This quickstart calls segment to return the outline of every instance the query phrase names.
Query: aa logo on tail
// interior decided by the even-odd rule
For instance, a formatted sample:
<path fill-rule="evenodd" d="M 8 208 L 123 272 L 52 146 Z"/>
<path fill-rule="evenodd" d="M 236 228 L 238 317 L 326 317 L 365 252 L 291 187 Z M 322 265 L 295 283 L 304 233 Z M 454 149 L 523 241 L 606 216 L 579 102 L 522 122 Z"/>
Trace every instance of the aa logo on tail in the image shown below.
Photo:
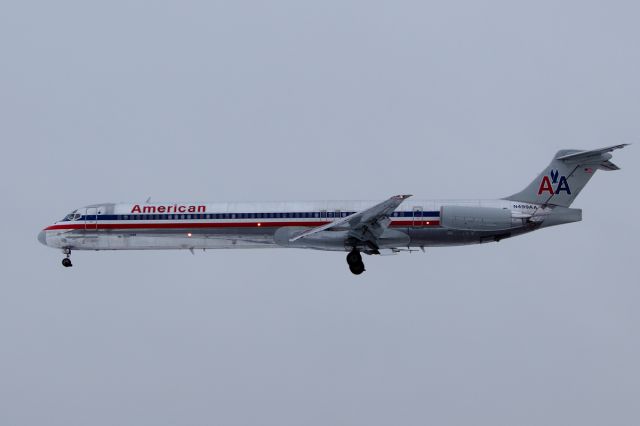
<path fill-rule="evenodd" d="M 571 192 L 566 176 L 560 176 L 558 170 L 551 170 L 549 175 L 543 177 L 539 188 L 538 195 L 542 195 L 543 193 L 547 192 L 552 195 L 560 194 L 561 191 L 565 191 L 569 195 L 571 195 Z M 554 185 L 556 186 L 554 191 Z"/>

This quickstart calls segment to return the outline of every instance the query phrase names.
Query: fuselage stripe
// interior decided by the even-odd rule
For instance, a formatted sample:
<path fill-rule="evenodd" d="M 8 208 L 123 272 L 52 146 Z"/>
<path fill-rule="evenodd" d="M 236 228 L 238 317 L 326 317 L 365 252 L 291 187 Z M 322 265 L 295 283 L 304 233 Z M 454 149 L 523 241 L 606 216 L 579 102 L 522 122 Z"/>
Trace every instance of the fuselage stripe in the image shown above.
<path fill-rule="evenodd" d="M 205 228 L 247 228 L 290 227 L 294 226 L 307 227 L 315 227 L 327 224 L 327 221 L 265 221 L 257 222 L 253 221 L 249 222 L 183 222 L 161 223 L 148 223 L 140 221 L 122 221 L 119 223 L 100 223 L 88 221 L 73 221 L 75 222 L 57 224 L 49 226 L 44 230 L 103 230 L 126 229 L 191 229 L 196 228 L 200 229 Z M 440 220 L 395 220 L 391 222 L 390 227 L 431 227 L 440 225 Z"/>
<path fill-rule="evenodd" d="M 72 221 L 65 220 L 65 222 L 97 221 L 162 220 L 218 220 L 241 219 L 315 219 L 330 220 L 354 214 L 355 212 L 261 212 L 257 213 L 204 213 L 148 214 L 109 214 L 83 215 Z M 392 214 L 391 218 L 432 218 L 441 216 L 439 211 L 397 211 Z"/>

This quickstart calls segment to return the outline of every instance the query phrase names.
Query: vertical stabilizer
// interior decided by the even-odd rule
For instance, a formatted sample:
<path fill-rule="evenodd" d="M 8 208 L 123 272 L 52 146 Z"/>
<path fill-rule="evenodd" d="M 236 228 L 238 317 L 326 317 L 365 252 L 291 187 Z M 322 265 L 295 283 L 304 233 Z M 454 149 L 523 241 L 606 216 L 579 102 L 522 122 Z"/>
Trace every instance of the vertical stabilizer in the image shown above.
<path fill-rule="evenodd" d="M 509 200 L 546 205 L 553 205 L 565 207 L 569 207 L 597 170 L 611 171 L 620 169 L 609 161 L 612 157 L 611 151 L 622 148 L 629 144 L 622 144 L 614 146 L 590 151 L 570 150 L 561 150 L 554 157 L 549 165 L 522 191 L 505 198 Z"/>

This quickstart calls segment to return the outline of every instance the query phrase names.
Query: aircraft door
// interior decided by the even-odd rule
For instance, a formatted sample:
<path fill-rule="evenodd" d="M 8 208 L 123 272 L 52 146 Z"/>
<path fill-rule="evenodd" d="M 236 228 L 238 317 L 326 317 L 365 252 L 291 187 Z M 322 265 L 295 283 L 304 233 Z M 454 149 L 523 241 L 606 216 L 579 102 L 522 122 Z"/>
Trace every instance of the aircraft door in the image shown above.
<path fill-rule="evenodd" d="M 422 227 L 423 225 L 423 209 L 421 206 L 417 206 L 413 208 L 413 227 Z"/>
<path fill-rule="evenodd" d="M 90 208 L 86 208 L 85 217 L 85 229 L 88 230 L 97 230 L 97 212 L 98 214 L 97 208 L 93 207 L 88 207 Z"/>

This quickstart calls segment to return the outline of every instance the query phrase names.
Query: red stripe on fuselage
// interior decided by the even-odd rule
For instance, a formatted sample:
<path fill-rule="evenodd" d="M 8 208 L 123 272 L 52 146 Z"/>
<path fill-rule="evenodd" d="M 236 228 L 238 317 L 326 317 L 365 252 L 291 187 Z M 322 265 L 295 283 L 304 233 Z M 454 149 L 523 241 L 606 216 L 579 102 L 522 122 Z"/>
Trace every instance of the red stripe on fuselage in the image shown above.
<path fill-rule="evenodd" d="M 304 227 L 315 227 L 324 225 L 328 223 L 319 221 L 309 222 L 235 222 L 231 223 L 227 222 L 213 222 L 164 223 L 140 223 L 135 221 L 124 223 L 92 223 L 62 224 L 52 225 L 46 228 L 45 231 L 56 230 L 86 230 L 93 231 L 98 230 L 131 229 L 170 229 L 174 228 L 178 229 L 193 228 L 242 228 L 291 227 L 295 226 Z M 441 225 L 439 220 L 435 220 L 423 221 L 421 225 L 414 224 L 414 221 L 392 221 L 390 226 L 395 227 L 433 227 Z"/>

